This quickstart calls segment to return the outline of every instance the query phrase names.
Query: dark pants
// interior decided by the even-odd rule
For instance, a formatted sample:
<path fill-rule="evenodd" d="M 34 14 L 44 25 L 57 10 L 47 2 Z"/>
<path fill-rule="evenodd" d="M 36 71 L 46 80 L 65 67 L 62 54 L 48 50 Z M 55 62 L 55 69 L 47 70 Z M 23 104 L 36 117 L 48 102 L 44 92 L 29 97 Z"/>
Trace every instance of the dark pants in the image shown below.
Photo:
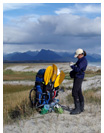
<path fill-rule="evenodd" d="M 72 91 L 72 95 L 74 99 L 75 102 L 84 102 L 84 98 L 82 93 L 82 89 L 81 88 L 83 79 L 79 78 L 74 78 L 73 86 Z"/>

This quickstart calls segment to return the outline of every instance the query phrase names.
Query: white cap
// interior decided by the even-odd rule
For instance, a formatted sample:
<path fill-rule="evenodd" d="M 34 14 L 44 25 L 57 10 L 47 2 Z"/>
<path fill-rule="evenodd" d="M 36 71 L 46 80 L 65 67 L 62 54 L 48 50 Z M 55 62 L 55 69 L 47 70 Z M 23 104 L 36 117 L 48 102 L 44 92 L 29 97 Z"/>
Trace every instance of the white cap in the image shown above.
<path fill-rule="evenodd" d="M 74 57 L 76 58 L 79 54 L 83 54 L 83 50 L 79 48 L 80 49 L 77 49 Z"/>

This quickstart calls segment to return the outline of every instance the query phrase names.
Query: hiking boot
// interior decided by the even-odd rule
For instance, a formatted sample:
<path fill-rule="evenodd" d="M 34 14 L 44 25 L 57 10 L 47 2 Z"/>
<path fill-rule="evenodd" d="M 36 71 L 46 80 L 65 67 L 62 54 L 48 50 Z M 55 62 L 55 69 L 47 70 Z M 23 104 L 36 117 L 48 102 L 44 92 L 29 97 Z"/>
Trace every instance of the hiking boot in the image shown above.
<path fill-rule="evenodd" d="M 72 115 L 79 114 L 81 113 L 80 104 L 80 102 L 76 102 L 75 105 L 75 109 L 72 110 L 70 114 Z"/>
<path fill-rule="evenodd" d="M 76 102 L 74 100 L 74 107 L 70 112 L 70 113 L 74 111 L 76 108 Z"/>
<path fill-rule="evenodd" d="M 84 102 L 80 102 L 80 109 L 82 113 L 84 110 Z"/>

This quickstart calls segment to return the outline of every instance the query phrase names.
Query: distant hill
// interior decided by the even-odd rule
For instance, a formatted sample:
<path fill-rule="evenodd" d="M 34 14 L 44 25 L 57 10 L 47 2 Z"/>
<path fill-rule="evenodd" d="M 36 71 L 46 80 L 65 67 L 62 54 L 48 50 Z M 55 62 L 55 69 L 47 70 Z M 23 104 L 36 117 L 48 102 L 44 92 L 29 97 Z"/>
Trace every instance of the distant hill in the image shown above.
<path fill-rule="evenodd" d="M 26 51 L 28 52 L 23 52 L 31 56 L 36 56 L 37 55 L 39 51 Z"/>
<path fill-rule="evenodd" d="M 3 55 L 3 61 L 6 62 L 71 62 L 69 61 L 73 62 L 72 61 L 74 62 L 78 59 L 74 58 L 74 53 L 62 52 L 54 52 L 56 51 L 42 49 L 41 51 L 28 51 L 23 53 L 17 52 L 9 54 Z M 88 54 L 86 57 L 89 62 L 100 62 L 101 60 L 101 56 L 97 54 Z"/>
<path fill-rule="evenodd" d="M 6 55 L 3 57 L 4 62 L 5 61 L 23 61 L 30 60 L 34 60 L 33 56 L 31 56 L 26 53 L 14 53 Z"/>
<path fill-rule="evenodd" d="M 59 61 L 63 58 L 61 56 L 50 50 L 46 50 L 42 49 L 35 57 L 35 60 L 39 60 L 52 61 Z"/>

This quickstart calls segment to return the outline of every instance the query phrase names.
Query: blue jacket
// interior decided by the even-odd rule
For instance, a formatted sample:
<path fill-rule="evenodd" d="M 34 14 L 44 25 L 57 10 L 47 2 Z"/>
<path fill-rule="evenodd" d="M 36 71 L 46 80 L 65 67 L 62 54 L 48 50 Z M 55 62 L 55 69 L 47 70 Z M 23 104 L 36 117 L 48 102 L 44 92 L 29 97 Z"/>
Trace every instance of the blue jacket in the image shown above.
<path fill-rule="evenodd" d="M 83 56 L 80 60 L 79 58 L 75 65 L 72 65 L 71 67 L 73 70 L 74 71 L 77 73 L 76 76 L 78 78 L 82 78 L 83 80 L 84 77 L 86 68 L 88 63 L 87 62 L 86 58 L 84 57 Z"/>

